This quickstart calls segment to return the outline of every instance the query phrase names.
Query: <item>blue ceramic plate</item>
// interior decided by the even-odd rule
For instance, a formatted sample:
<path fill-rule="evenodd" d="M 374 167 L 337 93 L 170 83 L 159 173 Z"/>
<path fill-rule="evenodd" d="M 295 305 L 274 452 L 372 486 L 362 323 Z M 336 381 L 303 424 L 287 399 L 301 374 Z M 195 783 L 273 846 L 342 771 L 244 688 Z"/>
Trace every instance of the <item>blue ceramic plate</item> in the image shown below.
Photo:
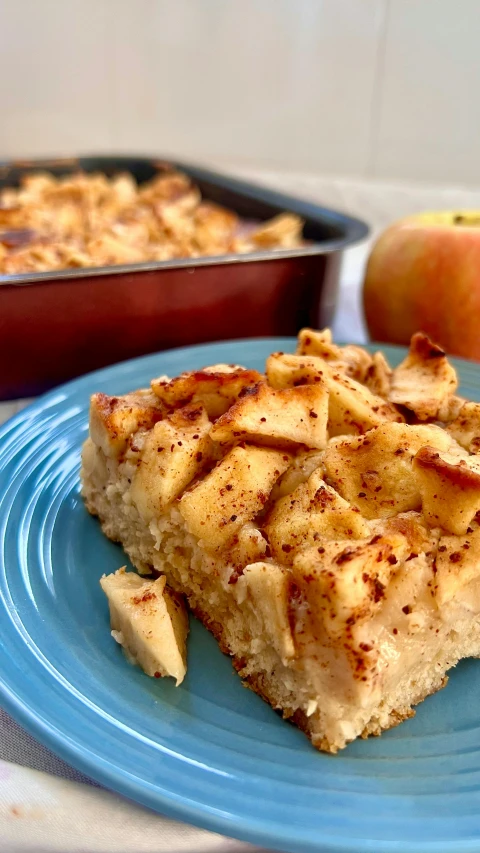
<path fill-rule="evenodd" d="M 238 362 L 261 369 L 270 351 L 294 349 L 292 339 L 217 344 L 167 352 L 108 368 L 75 381 L 41 398 L 0 429 L 0 699 L 5 708 L 31 733 L 73 765 L 106 786 L 163 813 L 221 833 L 285 851 L 350 851 L 354 853 L 406 851 L 480 851 L 480 663 L 468 660 L 455 668 L 447 688 L 424 702 L 413 719 L 373 740 L 355 742 L 336 757 L 316 753 L 302 733 L 280 719 L 259 697 L 245 689 L 209 633 L 194 621 L 190 638 L 188 676 L 179 689 L 169 680 L 152 680 L 126 662 L 118 646 L 110 639 L 107 605 L 97 579 L 126 562 L 121 549 L 105 539 L 96 520 L 85 511 L 79 493 L 79 453 L 87 432 L 88 397 L 96 389 L 115 395 L 146 384 L 153 375 L 178 372 L 216 362 Z M 464 362 L 458 364 L 464 394 L 480 400 L 480 367 Z M 385 348 L 388 358 L 397 363 L 402 351 Z"/>

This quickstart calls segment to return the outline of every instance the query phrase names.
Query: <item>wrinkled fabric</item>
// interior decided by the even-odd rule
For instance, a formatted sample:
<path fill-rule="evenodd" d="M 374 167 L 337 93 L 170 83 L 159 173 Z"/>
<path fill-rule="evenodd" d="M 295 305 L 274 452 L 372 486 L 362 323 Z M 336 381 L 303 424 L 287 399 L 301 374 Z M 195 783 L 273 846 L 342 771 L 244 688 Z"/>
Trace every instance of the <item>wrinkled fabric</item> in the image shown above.
<path fill-rule="evenodd" d="M 0 760 L 0 849 L 9 853 L 261 853 L 258 848 L 160 816 L 102 788 L 63 778 Z M 30 737 L 25 740 L 17 733 L 17 753 L 22 759 L 31 754 Z M 0 744 L 3 749 L 4 719 L 0 724 Z M 57 760 L 51 755 L 48 763 L 51 770 Z"/>

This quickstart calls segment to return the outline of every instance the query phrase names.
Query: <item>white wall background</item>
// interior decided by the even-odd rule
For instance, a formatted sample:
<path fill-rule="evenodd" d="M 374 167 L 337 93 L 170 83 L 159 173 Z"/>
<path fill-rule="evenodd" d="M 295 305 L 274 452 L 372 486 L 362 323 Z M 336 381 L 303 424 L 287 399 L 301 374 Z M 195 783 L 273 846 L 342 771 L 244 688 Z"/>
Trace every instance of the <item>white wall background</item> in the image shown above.
<path fill-rule="evenodd" d="M 118 151 L 175 155 L 200 161 L 331 175 L 415 180 L 480 186 L 480 0 L 0 0 L 0 157 Z"/>

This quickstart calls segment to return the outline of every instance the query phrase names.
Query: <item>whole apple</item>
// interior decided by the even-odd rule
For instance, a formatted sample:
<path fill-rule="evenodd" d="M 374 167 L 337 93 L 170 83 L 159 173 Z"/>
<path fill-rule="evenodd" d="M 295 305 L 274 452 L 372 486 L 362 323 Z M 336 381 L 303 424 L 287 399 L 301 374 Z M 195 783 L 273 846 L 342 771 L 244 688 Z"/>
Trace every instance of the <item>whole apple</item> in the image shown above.
<path fill-rule="evenodd" d="M 419 330 L 424 331 L 449 353 L 480 361 L 480 211 L 463 211 L 459 212 L 437 212 L 420 214 L 403 219 L 386 230 L 374 245 L 369 258 L 363 288 L 364 309 L 369 333 L 374 341 L 408 344 L 412 335 Z"/>

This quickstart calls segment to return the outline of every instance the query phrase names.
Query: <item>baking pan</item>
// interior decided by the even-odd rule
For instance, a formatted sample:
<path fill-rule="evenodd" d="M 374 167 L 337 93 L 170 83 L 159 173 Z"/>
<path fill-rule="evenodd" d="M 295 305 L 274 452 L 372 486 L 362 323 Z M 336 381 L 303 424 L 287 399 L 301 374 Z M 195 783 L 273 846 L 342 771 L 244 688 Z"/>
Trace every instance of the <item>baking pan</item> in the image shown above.
<path fill-rule="evenodd" d="M 261 221 L 287 210 L 304 218 L 305 246 L 289 250 L 263 250 L 248 254 L 233 254 L 158 262 L 0 276 L 0 399 L 34 395 L 72 377 L 111 363 L 167 348 L 217 340 L 250 337 L 295 335 L 303 325 L 329 325 L 336 305 L 341 250 L 366 236 L 369 230 L 363 222 L 329 209 L 191 165 L 172 161 L 167 164 L 184 172 L 198 185 L 203 197 L 231 209 L 244 219 Z M 110 176 L 121 171 L 130 172 L 139 183 L 147 181 L 166 165 L 164 160 L 136 157 L 92 157 L 0 163 L 0 187 L 17 185 L 22 175 L 44 169 L 59 177 L 76 171 L 100 171 Z"/>

